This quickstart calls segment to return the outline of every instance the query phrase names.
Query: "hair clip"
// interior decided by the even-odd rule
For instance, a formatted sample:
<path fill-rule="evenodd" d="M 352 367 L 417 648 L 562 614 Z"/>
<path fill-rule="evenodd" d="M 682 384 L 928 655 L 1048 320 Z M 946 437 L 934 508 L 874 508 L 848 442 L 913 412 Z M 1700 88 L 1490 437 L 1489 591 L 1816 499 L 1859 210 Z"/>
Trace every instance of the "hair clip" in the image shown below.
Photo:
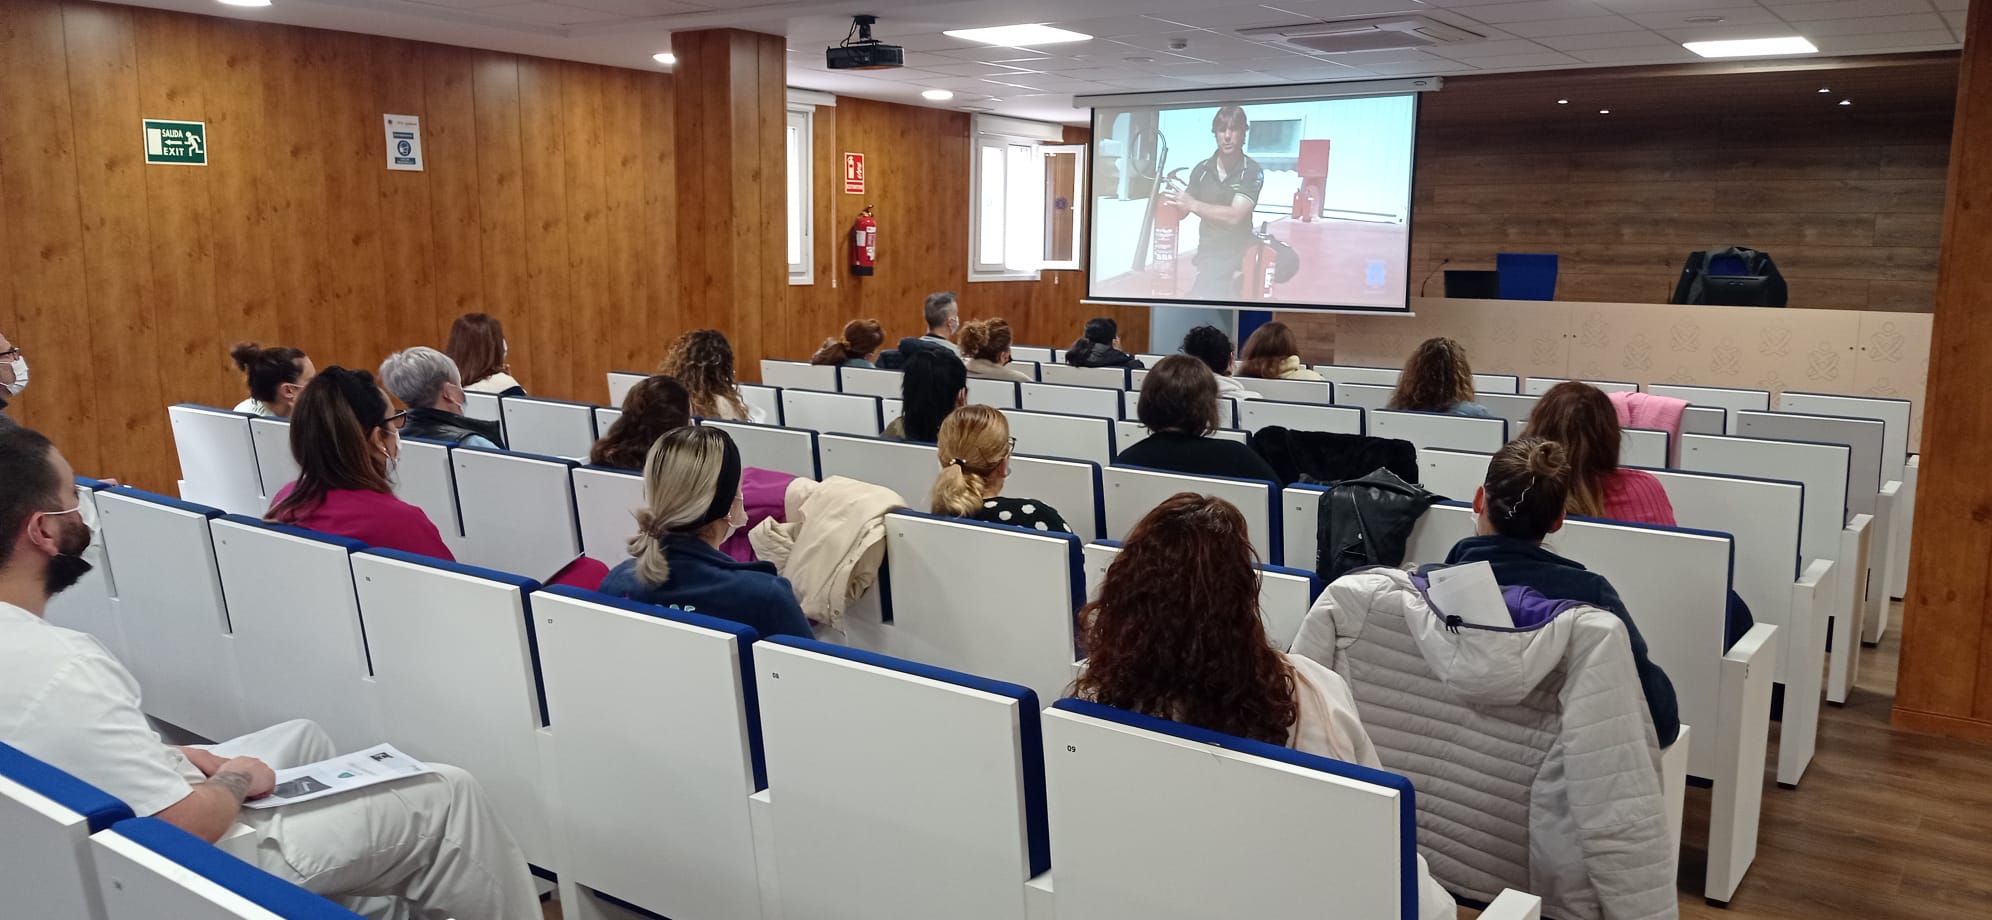
<path fill-rule="evenodd" d="M 1518 496 L 1507 504 L 1503 517 L 1513 518 L 1524 502 L 1528 493 L 1535 483 L 1535 477 L 1531 476 L 1529 482 Z"/>

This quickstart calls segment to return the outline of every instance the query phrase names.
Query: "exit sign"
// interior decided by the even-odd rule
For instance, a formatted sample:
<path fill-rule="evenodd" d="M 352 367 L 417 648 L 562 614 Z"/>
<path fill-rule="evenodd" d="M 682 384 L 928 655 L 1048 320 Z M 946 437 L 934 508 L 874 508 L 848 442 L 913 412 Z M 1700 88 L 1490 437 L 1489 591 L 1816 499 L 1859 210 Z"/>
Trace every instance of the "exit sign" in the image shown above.
<path fill-rule="evenodd" d="M 143 119 L 145 162 L 149 164 L 189 165 L 206 166 L 207 162 L 204 122 Z"/>

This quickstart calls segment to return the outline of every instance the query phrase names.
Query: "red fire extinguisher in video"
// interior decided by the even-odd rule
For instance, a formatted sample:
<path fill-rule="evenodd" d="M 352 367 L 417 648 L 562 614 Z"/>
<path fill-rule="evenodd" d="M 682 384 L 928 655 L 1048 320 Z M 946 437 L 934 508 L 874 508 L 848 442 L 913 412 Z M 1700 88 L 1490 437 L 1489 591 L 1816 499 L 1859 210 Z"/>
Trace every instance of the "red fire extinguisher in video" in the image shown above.
<path fill-rule="evenodd" d="M 873 275 L 875 262 L 877 243 L 877 225 L 872 215 L 872 206 L 866 206 L 857 219 L 853 227 L 850 253 L 851 270 L 854 275 L 867 276 Z"/>
<path fill-rule="evenodd" d="M 1171 172 L 1159 185 L 1155 194 L 1155 209 L 1152 252 L 1154 268 L 1155 296 L 1173 296 L 1177 295 L 1176 270 L 1177 245 L 1183 210 L 1164 202 L 1165 197 L 1186 190 L 1188 186 L 1179 179 L 1182 169 Z"/>

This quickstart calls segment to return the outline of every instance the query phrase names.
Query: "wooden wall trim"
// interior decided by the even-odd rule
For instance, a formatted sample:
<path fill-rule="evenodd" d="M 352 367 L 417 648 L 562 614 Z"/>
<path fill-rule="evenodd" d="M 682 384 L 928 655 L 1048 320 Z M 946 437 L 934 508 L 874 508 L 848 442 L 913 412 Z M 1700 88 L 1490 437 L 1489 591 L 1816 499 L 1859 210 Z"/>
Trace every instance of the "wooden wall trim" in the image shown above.
<path fill-rule="evenodd" d="M 1895 728 L 1928 734 L 1940 735 L 1984 742 L 1992 742 L 1992 721 L 1958 717 L 1944 714 L 1903 708 L 1899 705 L 1892 710 L 1891 725 Z"/>

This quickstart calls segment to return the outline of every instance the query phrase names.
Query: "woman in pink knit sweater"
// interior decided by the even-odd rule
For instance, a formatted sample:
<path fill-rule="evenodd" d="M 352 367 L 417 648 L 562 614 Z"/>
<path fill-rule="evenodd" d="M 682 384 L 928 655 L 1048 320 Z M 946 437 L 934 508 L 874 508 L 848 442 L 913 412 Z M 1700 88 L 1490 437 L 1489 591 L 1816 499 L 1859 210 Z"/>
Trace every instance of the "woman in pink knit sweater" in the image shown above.
<path fill-rule="evenodd" d="M 1661 483 L 1650 473 L 1619 466 L 1623 434 L 1615 407 L 1603 392 L 1582 382 L 1568 381 L 1551 388 L 1535 405 L 1523 435 L 1548 439 L 1563 444 L 1577 475 L 1566 504 L 1566 513 L 1644 524 L 1676 525 L 1673 510 Z"/>

